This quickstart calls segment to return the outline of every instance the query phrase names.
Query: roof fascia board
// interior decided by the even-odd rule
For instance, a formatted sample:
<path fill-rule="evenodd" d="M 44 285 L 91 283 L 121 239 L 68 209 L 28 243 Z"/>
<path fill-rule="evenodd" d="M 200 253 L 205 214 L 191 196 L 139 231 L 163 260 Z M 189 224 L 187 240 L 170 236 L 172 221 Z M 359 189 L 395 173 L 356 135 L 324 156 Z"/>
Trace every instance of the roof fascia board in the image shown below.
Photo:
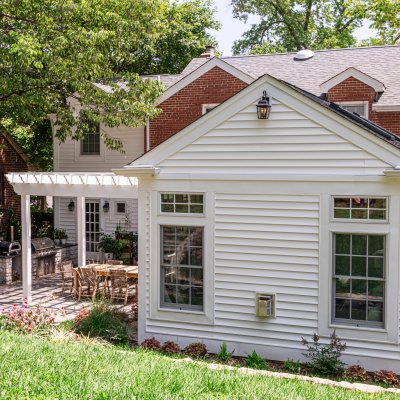
<path fill-rule="evenodd" d="M 203 64 L 193 71 L 171 86 L 165 91 L 163 95 L 159 97 L 156 101 L 157 105 L 165 101 L 169 98 L 200 77 L 213 68 L 218 67 L 228 73 L 248 84 L 252 83 L 255 79 L 217 57 L 213 57 L 213 58 Z"/>
<path fill-rule="evenodd" d="M 388 105 L 372 104 L 372 110 L 378 112 L 399 112 L 400 110 L 400 104 L 395 105 Z"/>
<path fill-rule="evenodd" d="M 368 131 L 310 99 L 269 75 L 265 75 L 222 104 L 173 136 L 152 150 L 125 167 L 127 170 L 138 165 L 157 165 L 197 139 L 207 132 L 231 117 L 250 104 L 256 102 L 260 97 L 263 90 L 267 90 L 271 97 L 275 98 L 285 104 L 341 137 L 355 144 L 372 155 L 393 166 L 400 164 L 400 151 L 392 145 L 377 137 Z"/>
<path fill-rule="evenodd" d="M 383 92 L 385 89 L 385 85 L 381 82 L 370 76 L 362 72 L 355 68 L 350 67 L 321 84 L 320 87 L 321 93 L 326 93 L 332 88 L 349 78 L 352 77 L 360 81 L 373 88 L 377 92 Z"/>

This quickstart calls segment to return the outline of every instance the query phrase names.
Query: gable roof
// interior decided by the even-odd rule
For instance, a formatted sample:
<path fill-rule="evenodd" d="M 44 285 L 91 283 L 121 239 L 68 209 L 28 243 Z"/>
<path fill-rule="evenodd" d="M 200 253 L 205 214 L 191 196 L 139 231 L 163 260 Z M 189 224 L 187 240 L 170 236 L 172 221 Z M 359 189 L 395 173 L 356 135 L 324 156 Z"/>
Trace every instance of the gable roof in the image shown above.
<path fill-rule="evenodd" d="M 0 135 L 4 137 L 5 141 L 8 143 L 27 165 L 30 171 L 34 171 L 38 170 L 38 167 L 33 163 L 31 163 L 29 158 L 18 144 L 12 137 L 4 128 L 0 126 Z"/>
<path fill-rule="evenodd" d="M 320 86 L 321 93 L 326 93 L 332 88 L 349 78 L 353 77 L 369 86 L 379 93 L 385 91 L 385 85 L 381 82 L 374 78 L 362 72 L 355 68 L 351 67 L 339 73 L 323 83 Z"/>
<path fill-rule="evenodd" d="M 226 120 L 228 116 L 233 116 L 243 105 L 242 99 L 249 103 L 258 101 L 260 94 L 267 84 L 272 88 L 285 91 L 285 96 L 306 103 L 309 99 L 313 108 L 314 120 L 318 120 L 323 126 L 326 120 L 333 121 L 338 131 L 351 132 L 352 136 L 359 138 L 361 146 L 371 142 L 377 154 L 389 164 L 397 164 L 400 159 L 400 139 L 388 131 L 362 117 L 347 111 L 336 104 L 323 99 L 292 84 L 273 77 L 267 74 L 257 80 L 223 103 L 153 149 L 124 167 L 125 168 L 113 171 L 118 174 L 128 174 L 130 170 L 134 175 L 156 173 L 158 164 L 201 136 L 206 132 Z M 294 94 L 299 93 L 300 98 Z"/>
<path fill-rule="evenodd" d="M 377 110 L 395 106 L 400 109 L 400 45 L 394 46 L 359 47 L 316 51 L 313 57 L 306 60 L 295 60 L 296 53 L 288 53 L 220 57 L 227 63 L 255 78 L 268 74 L 297 86 L 317 96 L 322 94 L 320 85 L 349 68 L 354 68 L 385 86 L 385 91 L 374 106 Z M 208 60 L 203 58 L 192 59 L 190 64 L 184 69 L 185 73 L 199 67 Z"/>

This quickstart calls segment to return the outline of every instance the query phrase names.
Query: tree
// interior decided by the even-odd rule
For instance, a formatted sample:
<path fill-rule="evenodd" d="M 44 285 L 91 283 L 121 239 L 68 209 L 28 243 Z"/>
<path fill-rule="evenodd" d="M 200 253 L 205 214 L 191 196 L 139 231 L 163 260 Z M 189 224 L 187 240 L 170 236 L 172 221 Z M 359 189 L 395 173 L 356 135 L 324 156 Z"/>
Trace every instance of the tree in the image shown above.
<path fill-rule="evenodd" d="M 159 72 L 175 72 L 190 58 L 201 53 L 205 43 L 211 39 L 205 30 L 210 27 L 216 27 L 210 0 L 190 0 L 183 4 L 162 0 L 3 0 L 0 4 L 0 121 L 7 122 L 12 132 L 21 134 L 21 127 L 36 135 L 40 134 L 42 125 L 50 113 L 57 114 L 58 138 L 62 141 L 69 137 L 78 140 L 84 138 L 92 122 L 101 122 L 110 127 L 121 125 L 136 126 L 144 125 L 146 119 L 154 117 L 157 113 L 154 101 L 164 91 L 158 80 L 141 79 L 139 74 Z M 102 133 L 102 139 L 110 149 L 121 149 L 121 142 Z M 81 110 L 71 110 L 67 103 L 68 97 L 76 97 L 82 106 Z"/>
<path fill-rule="evenodd" d="M 351 47 L 357 42 L 353 34 L 355 29 L 360 26 L 365 15 L 364 0 L 236 0 L 232 0 L 234 16 L 245 22 L 249 14 L 254 14 L 261 17 L 261 23 L 252 25 L 251 29 L 244 34 L 242 39 L 236 41 L 233 47 L 234 54 L 250 52 L 255 54 L 259 53 L 289 51 L 297 51 L 304 48 L 317 49 L 345 47 Z"/>
<path fill-rule="evenodd" d="M 399 42 L 400 38 L 400 0 L 369 0 L 367 10 L 367 16 L 370 21 L 372 21 L 371 27 L 377 30 L 380 41 L 386 44 L 391 44 L 393 45 Z"/>

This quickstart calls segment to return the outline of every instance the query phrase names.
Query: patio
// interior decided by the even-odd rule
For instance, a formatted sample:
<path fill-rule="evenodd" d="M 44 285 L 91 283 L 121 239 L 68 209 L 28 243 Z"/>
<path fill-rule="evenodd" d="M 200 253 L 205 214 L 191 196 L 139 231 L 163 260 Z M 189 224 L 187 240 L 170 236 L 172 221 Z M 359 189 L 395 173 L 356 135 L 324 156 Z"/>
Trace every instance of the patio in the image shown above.
<path fill-rule="evenodd" d="M 32 300 L 31 305 L 42 305 L 49 308 L 55 309 L 59 309 L 63 308 L 65 312 L 64 316 L 58 318 L 57 322 L 72 319 L 78 314 L 80 310 L 90 307 L 92 303 L 88 301 L 80 301 L 80 302 L 71 295 L 67 289 L 64 293 L 61 292 L 62 282 L 61 274 L 52 274 L 33 280 L 32 285 Z M 23 301 L 23 291 L 22 282 L 16 282 L 11 285 L 0 285 L 0 307 L 8 307 L 14 304 L 21 305 Z"/>

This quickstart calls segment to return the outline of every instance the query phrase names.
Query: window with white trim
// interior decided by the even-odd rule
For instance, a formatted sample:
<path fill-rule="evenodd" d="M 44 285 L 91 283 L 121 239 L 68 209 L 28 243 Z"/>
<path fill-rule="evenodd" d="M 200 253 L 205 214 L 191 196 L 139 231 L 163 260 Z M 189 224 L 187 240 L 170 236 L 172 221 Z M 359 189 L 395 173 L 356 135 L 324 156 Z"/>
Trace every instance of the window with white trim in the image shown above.
<path fill-rule="evenodd" d="M 202 113 L 203 115 L 209 112 L 220 104 L 221 103 L 214 103 L 210 104 L 203 104 L 202 107 Z"/>
<path fill-rule="evenodd" d="M 81 155 L 100 155 L 100 127 L 99 123 L 89 122 L 88 121 L 88 125 L 91 131 L 87 133 L 84 139 L 81 140 Z"/>
<path fill-rule="evenodd" d="M 362 102 L 358 103 L 354 102 L 350 102 L 348 103 L 338 103 L 342 108 L 352 113 L 355 113 L 365 118 L 368 118 L 368 102 Z"/>
<path fill-rule="evenodd" d="M 124 202 L 116 202 L 116 213 L 119 214 L 125 214 L 126 212 L 126 203 Z"/>
<path fill-rule="evenodd" d="M 197 193 L 161 193 L 161 213 L 187 214 L 204 214 L 204 195 Z"/>
<path fill-rule="evenodd" d="M 333 291 L 332 322 L 352 324 L 359 326 L 369 326 L 384 327 L 385 302 L 386 236 L 375 234 L 362 234 L 334 233 L 333 274 Z"/>
<path fill-rule="evenodd" d="M 376 220 L 385 221 L 387 220 L 388 204 L 388 199 L 383 197 L 338 197 L 333 198 L 333 219 L 356 220 Z"/>
<path fill-rule="evenodd" d="M 161 226 L 161 300 L 160 298 L 161 307 L 168 308 L 174 308 L 184 310 L 203 310 L 203 272 L 204 268 L 203 259 L 203 241 L 204 227 L 182 226 Z"/>

